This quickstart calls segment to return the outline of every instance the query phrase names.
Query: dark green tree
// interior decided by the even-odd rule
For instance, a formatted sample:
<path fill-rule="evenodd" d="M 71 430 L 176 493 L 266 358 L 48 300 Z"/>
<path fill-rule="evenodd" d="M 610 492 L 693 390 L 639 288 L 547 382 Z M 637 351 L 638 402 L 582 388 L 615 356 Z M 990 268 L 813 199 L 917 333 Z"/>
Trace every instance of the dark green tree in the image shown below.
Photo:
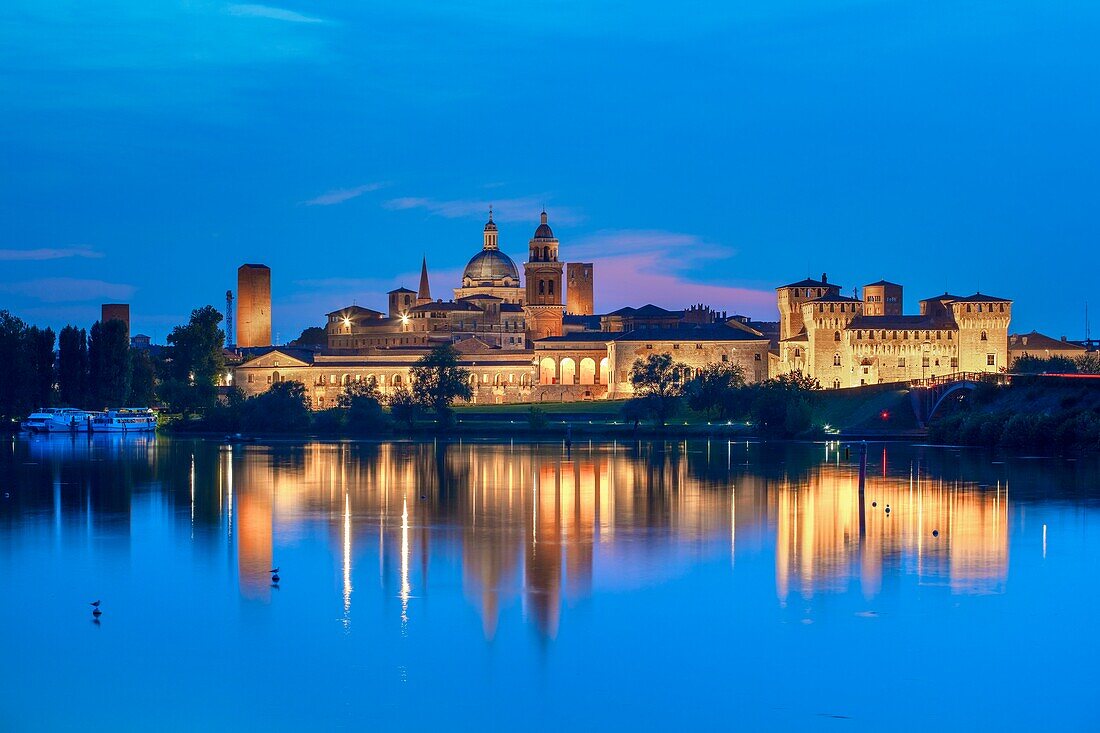
<path fill-rule="evenodd" d="M 413 387 L 413 394 L 418 403 L 434 411 L 440 423 L 444 425 L 449 424 L 452 415 L 451 406 L 457 399 L 470 400 L 473 394 L 469 381 L 469 372 L 458 366 L 458 353 L 450 344 L 437 347 L 417 361 L 411 372 Z"/>
<path fill-rule="evenodd" d="M 1074 359 L 1074 365 L 1077 373 L 1086 374 L 1100 374 L 1100 353 L 1093 351 L 1085 354 Z"/>
<path fill-rule="evenodd" d="M 156 385 L 156 366 L 148 349 L 132 349 L 131 354 L 131 389 L 128 402 L 130 406 L 141 407 L 146 407 L 154 405 L 156 401 L 155 391 Z"/>
<path fill-rule="evenodd" d="M 630 378 L 635 394 L 658 424 L 663 427 L 668 419 L 676 414 L 682 393 L 684 366 L 673 361 L 670 354 L 651 354 L 644 359 L 636 359 L 631 367 Z"/>
<path fill-rule="evenodd" d="M 217 401 L 217 388 L 225 375 L 224 333 L 219 326 L 223 315 L 210 305 L 192 311 L 188 324 L 175 327 L 167 339 L 169 345 L 166 363 L 167 378 L 161 386 L 161 399 L 174 410 L 185 414 L 210 407 Z"/>
<path fill-rule="evenodd" d="M 730 419 L 736 415 L 742 402 L 742 392 L 745 385 L 743 369 L 739 364 L 721 363 L 713 363 L 704 367 L 684 385 L 684 392 L 689 406 L 694 410 L 705 413 L 709 418 Z"/>
<path fill-rule="evenodd" d="M 355 382 L 347 384 L 338 399 L 338 405 L 346 410 L 346 426 L 350 431 L 358 433 L 370 433 L 377 432 L 385 426 L 386 420 L 382 405 L 382 397 L 375 381 L 372 379 L 365 382 Z"/>
<path fill-rule="evenodd" d="M 43 330 L 33 325 L 27 331 L 27 353 L 31 362 L 30 386 L 32 391 L 31 400 L 36 406 L 47 407 L 54 403 L 55 372 L 55 334 L 51 329 L 47 328 Z"/>
<path fill-rule="evenodd" d="M 419 406 L 413 393 L 404 385 L 398 385 L 388 397 L 386 401 L 390 408 L 390 413 L 393 420 L 405 426 L 406 430 L 411 430 L 415 423 L 418 413 Z"/>
<path fill-rule="evenodd" d="M 24 416 L 30 408 L 26 408 L 27 400 L 26 378 L 27 372 L 23 351 L 24 336 L 26 329 L 24 322 L 4 309 L 0 314 L 0 417 L 8 420 Z"/>
<path fill-rule="evenodd" d="M 131 367 L 128 341 L 125 324 L 118 320 L 113 319 L 105 322 L 97 322 L 93 324 L 88 345 L 90 407 L 94 409 L 125 406 L 129 397 L 131 376 Z"/>
<path fill-rule="evenodd" d="M 59 400 L 61 405 L 73 407 L 86 407 L 88 403 L 88 352 L 86 331 L 72 326 L 64 326 L 59 335 L 59 363 L 58 376 Z"/>
<path fill-rule="evenodd" d="M 244 401 L 242 423 L 245 430 L 256 432 L 287 432 L 306 431 L 310 426 L 310 409 L 305 385 L 296 381 L 283 381 L 272 384 L 268 390 Z"/>
<path fill-rule="evenodd" d="M 1045 357 L 1040 357 L 1024 354 L 1014 360 L 1011 371 L 1020 374 L 1039 374 L 1043 373 L 1070 374 L 1078 372 L 1078 367 L 1074 359 L 1059 356 Z"/>
<path fill-rule="evenodd" d="M 289 343 L 292 346 L 325 346 L 327 343 L 327 337 L 326 330 L 321 327 L 309 327 L 304 329 L 298 337 Z"/>
<path fill-rule="evenodd" d="M 765 435 L 779 437 L 790 437 L 804 433 L 812 427 L 815 407 L 820 386 L 816 379 L 796 371 L 767 380 L 758 385 L 751 409 L 752 418 L 758 430 Z"/>

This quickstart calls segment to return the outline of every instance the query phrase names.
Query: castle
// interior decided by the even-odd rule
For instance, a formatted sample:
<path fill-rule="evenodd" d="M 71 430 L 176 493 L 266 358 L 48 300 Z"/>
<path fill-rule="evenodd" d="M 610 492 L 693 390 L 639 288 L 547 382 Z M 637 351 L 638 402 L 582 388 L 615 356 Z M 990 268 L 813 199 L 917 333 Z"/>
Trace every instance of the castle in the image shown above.
<path fill-rule="evenodd" d="M 945 294 L 919 301 L 919 315 L 902 314 L 902 286 L 882 280 L 864 287 L 862 299 L 842 295 L 840 286 L 829 282 L 824 273 L 820 280 L 807 279 L 777 288 L 780 323 L 778 346 L 774 355 L 774 374 L 798 371 L 814 377 L 825 389 L 924 379 L 959 372 L 1003 372 L 1008 365 L 1008 328 L 1011 317 L 1012 300 L 976 293 L 967 297 Z"/>
<path fill-rule="evenodd" d="M 263 392 L 273 383 L 290 380 L 304 383 L 313 408 L 333 407 L 347 384 L 373 381 L 384 395 L 409 384 L 411 368 L 434 346 L 452 344 L 470 375 L 474 403 L 565 401 L 628 397 L 634 393 L 628 373 L 635 360 L 654 354 L 669 354 L 680 367 L 676 378 L 686 381 L 710 364 L 737 364 L 749 383 L 796 371 L 812 376 L 828 389 L 929 378 L 959 371 L 998 372 L 1008 367 L 1008 331 L 1012 301 L 982 294 L 963 297 L 947 294 L 920 301 L 920 315 L 902 314 L 902 286 L 882 281 L 865 286 L 862 299 L 846 296 L 824 276 L 777 287 L 778 323 L 759 322 L 696 305 L 674 312 L 650 304 L 595 316 L 593 263 L 563 263 L 545 210 L 530 241 L 522 279 L 515 263 L 501 248 L 491 208 L 479 251 L 469 261 L 451 300 L 432 299 L 426 260 L 422 260 L 418 291 L 401 287 L 389 292 L 386 313 L 353 305 L 326 314 L 324 347 L 319 349 L 282 346 L 247 350 L 229 378 L 247 395 Z M 258 304 L 270 330 L 270 300 Z M 238 323 L 250 323 L 249 316 L 238 311 Z"/>

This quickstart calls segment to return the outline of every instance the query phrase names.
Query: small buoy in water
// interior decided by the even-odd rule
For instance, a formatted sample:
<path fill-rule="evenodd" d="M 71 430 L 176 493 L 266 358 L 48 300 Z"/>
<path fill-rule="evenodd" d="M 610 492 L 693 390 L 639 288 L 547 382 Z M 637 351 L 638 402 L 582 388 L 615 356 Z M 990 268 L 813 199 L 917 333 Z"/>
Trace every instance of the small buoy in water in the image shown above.
<path fill-rule="evenodd" d="M 95 608 L 92 613 L 93 616 L 97 618 L 102 614 L 102 612 L 99 608 Z"/>
<path fill-rule="evenodd" d="M 872 502 L 872 508 L 877 507 L 877 502 Z"/>
<path fill-rule="evenodd" d="M 932 535 L 934 537 L 938 537 L 939 535 L 939 534 L 938 530 L 933 530 Z"/>
<path fill-rule="evenodd" d="M 426 499 L 426 495 L 421 494 L 420 497 L 421 500 L 425 500 Z"/>
<path fill-rule="evenodd" d="M 280 577 L 278 574 L 274 574 L 271 579 L 273 583 L 279 583 L 280 579 Z"/>

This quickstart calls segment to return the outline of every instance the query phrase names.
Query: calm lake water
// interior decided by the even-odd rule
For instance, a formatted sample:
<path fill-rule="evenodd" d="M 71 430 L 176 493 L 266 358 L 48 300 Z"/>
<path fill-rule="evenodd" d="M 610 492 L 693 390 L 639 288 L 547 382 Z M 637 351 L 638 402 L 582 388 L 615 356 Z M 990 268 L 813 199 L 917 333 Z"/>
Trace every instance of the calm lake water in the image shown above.
<path fill-rule="evenodd" d="M 555 444 L 294 442 L 241 445 L 160 437 L 11 438 L 0 451 L 0 730 L 438 729 L 615 730 L 718 728 L 807 730 L 1097 729 L 1100 523 L 1100 461 L 1000 456 L 969 450 L 872 443 L 862 520 L 858 492 L 858 451 L 830 445 L 705 442 Z M 95 624 L 88 602 L 101 598 L 104 616 Z M 281 568 L 278 587 L 268 577 L 273 566 Z"/>

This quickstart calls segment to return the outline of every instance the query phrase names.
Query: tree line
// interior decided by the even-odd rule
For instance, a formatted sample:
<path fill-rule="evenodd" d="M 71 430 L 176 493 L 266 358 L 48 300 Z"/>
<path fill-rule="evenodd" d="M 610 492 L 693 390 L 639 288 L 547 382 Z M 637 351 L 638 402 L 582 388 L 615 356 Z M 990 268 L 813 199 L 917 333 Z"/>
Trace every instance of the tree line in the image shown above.
<path fill-rule="evenodd" d="M 817 380 L 797 372 L 788 373 L 753 384 L 747 384 L 741 366 L 733 363 L 713 363 L 696 370 L 675 361 L 670 354 L 654 354 L 634 361 L 629 375 L 635 396 L 624 403 L 622 410 L 623 417 L 637 428 L 643 420 L 649 419 L 662 428 L 686 406 L 712 420 L 723 421 L 750 421 L 760 434 L 775 437 L 791 437 L 807 433 L 813 429 L 815 413 L 820 386 Z"/>
<path fill-rule="evenodd" d="M 68 324 L 56 336 L 52 330 L 29 325 L 7 311 L 0 311 L 0 418 L 11 421 L 40 408 L 61 407 L 96 410 L 114 407 L 161 405 L 180 412 L 200 410 L 215 404 L 218 385 L 224 373 L 224 335 L 219 327 L 222 317 L 211 305 L 193 311 L 188 324 L 177 326 L 168 337 L 168 347 L 160 354 L 130 347 L 124 323 L 117 320 L 97 321 L 87 330 Z"/>

